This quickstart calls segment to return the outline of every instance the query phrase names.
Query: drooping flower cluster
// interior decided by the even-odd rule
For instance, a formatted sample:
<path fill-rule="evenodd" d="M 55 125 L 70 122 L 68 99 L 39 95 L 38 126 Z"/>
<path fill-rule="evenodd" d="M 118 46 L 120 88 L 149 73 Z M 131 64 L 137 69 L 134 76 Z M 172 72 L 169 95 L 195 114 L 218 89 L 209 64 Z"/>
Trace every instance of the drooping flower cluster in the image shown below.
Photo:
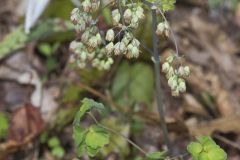
<path fill-rule="evenodd" d="M 75 27 L 76 31 L 80 36 L 80 39 L 78 40 L 73 41 L 70 45 L 70 50 L 74 53 L 71 57 L 71 61 L 76 62 L 77 64 L 80 68 L 84 68 L 89 63 L 91 63 L 93 67 L 95 67 L 101 70 L 108 70 L 113 63 L 113 59 L 111 57 L 107 57 L 105 53 L 106 51 L 105 47 L 103 45 L 103 40 L 98 28 L 96 25 L 96 21 L 93 18 L 91 13 L 97 10 L 100 4 L 100 0 L 84 0 L 81 4 L 80 8 L 76 8 L 72 10 L 71 16 L 71 20 Z"/>
<path fill-rule="evenodd" d="M 170 55 L 166 60 L 166 62 L 162 64 L 162 70 L 165 74 L 166 72 L 166 77 L 168 80 L 168 84 L 171 89 L 173 97 L 174 96 L 179 96 L 181 92 L 182 93 L 186 92 L 186 84 L 185 80 L 190 74 L 190 68 L 187 66 L 183 66 L 181 65 L 176 67 L 176 65 L 174 65 L 174 61 L 180 58 L 175 55 Z"/>
<path fill-rule="evenodd" d="M 170 35 L 170 27 L 168 22 L 166 21 L 162 22 L 160 22 L 157 26 L 156 34 L 160 36 L 163 35 L 165 35 L 167 37 L 171 36 Z"/>
<path fill-rule="evenodd" d="M 112 17 L 113 25 L 118 27 L 122 29 L 121 30 L 120 32 L 116 34 L 115 33 L 113 29 L 109 29 L 106 34 L 105 38 L 108 43 L 106 46 L 106 53 L 109 55 L 123 55 L 127 57 L 128 58 L 135 58 L 139 57 L 140 49 L 140 44 L 139 40 L 134 37 L 130 30 L 131 29 L 135 29 L 138 27 L 139 23 L 144 17 L 144 11 L 141 5 L 134 4 L 126 5 L 125 3 L 122 5 L 126 6 L 126 8 L 123 13 L 118 9 L 113 10 L 112 13 Z M 115 43 L 114 42 L 115 38 L 121 34 L 122 32 L 123 34 L 123 38 Z"/>

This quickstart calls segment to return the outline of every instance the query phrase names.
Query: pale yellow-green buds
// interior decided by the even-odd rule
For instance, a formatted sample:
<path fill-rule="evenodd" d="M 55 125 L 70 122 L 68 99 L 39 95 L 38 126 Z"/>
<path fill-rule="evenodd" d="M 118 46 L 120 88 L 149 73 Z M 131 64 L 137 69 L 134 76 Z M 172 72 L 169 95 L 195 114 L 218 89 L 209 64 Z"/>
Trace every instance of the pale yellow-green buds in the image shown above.
<path fill-rule="evenodd" d="M 115 37 L 115 33 L 114 33 L 113 29 L 109 29 L 106 34 L 106 38 L 104 38 L 108 41 L 113 41 Z"/>

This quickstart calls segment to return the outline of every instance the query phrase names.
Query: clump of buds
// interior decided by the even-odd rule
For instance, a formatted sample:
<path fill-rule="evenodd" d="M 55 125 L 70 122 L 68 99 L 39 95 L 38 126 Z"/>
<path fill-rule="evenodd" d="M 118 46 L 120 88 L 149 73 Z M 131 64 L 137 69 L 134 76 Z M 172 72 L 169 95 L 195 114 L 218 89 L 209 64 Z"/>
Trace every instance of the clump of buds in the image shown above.
<path fill-rule="evenodd" d="M 160 22 L 157 26 L 156 34 L 160 36 L 160 35 L 164 35 L 168 37 L 169 37 L 170 33 L 170 27 L 168 22 L 166 21 L 162 22 Z"/>
<path fill-rule="evenodd" d="M 162 70 L 165 74 L 166 72 L 166 77 L 168 80 L 168 84 L 171 89 L 173 97 L 174 96 L 179 96 L 181 92 L 182 93 L 186 92 L 186 84 L 185 80 L 190 74 L 190 70 L 189 66 L 182 66 L 182 65 L 178 67 L 175 66 L 174 63 L 175 60 L 179 60 L 179 57 L 177 57 L 174 55 L 170 55 L 162 65 Z"/>
<path fill-rule="evenodd" d="M 141 5 L 136 4 L 132 4 L 127 8 L 126 9 L 123 14 L 123 17 L 122 17 L 121 16 L 119 9 L 116 9 L 112 11 L 113 26 L 114 25 L 123 26 L 123 24 L 120 24 L 121 17 L 124 21 L 124 23 L 127 23 L 125 24 L 129 26 L 127 27 L 137 28 L 139 24 L 140 20 L 144 19 L 145 15 L 144 17 L 144 10 L 141 6 Z"/>
<path fill-rule="evenodd" d="M 85 13 L 86 11 L 88 13 L 89 12 L 93 12 L 97 10 L 98 10 L 98 9 L 100 5 L 100 0 L 84 0 L 82 3 L 82 7 Z"/>
<path fill-rule="evenodd" d="M 114 44 L 113 42 L 114 32 L 112 29 L 108 30 L 106 36 L 106 40 L 110 42 L 106 45 L 105 49 L 108 56 L 113 55 L 123 55 L 127 57 L 128 58 L 137 58 L 139 57 L 140 49 L 140 42 L 135 38 L 133 36 L 130 32 L 125 31 L 125 33 L 122 39 L 118 42 Z"/>
<path fill-rule="evenodd" d="M 112 11 L 113 25 L 118 25 L 120 21 L 121 17 L 121 15 L 118 9 L 116 9 Z"/>
<path fill-rule="evenodd" d="M 70 62 L 73 62 L 77 64 L 79 68 L 84 68 L 89 64 L 90 64 L 94 67 L 99 69 L 100 70 L 108 70 L 113 63 L 113 59 L 107 56 L 106 57 L 106 52 L 108 53 L 112 52 L 110 45 L 106 48 L 101 44 L 103 44 L 103 40 L 101 36 L 98 28 L 94 22 L 92 16 L 87 12 L 91 12 L 97 10 L 99 6 L 99 0 L 84 0 L 80 9 L 76 8 L 72 10 L 71 17 L 72 23 L 74 24 L 77 33 L 81 33 L 79 35 L 80 41 L 73 41 L 70 45 L 70 49 L 73 53 L 70 58 Z M 114 41 L 114 35 L 112 35 L 113 29 L 112 31 L 110 30 L 107 34 L 106 38 L 110 41 Z"/>

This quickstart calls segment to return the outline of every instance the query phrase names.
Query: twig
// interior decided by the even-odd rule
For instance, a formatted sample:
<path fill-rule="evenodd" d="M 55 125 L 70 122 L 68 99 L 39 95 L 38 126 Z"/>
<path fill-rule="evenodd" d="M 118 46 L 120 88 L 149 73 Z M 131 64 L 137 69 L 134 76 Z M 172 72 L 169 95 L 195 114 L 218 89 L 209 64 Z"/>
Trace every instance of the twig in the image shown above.
<path fill-rule="evenodd" d="M 97 121 L 97 120 L 91 112 L 87 113 L 89 114 L 98 126 L 107 130 L 119 136 L 120 136 L 126 140 L 132 145 L 140 151 L 145 155 L 148 153 L 146 152 L 139 146 L 124 135 L 108 127 L 103 125 Z"/>
<path fill-rule="evenodd" d="M 218 135 L 214 135 L 214 137 L 228 145 L 229 145 L 236 149 L 240 151 L 240 145 L 232 141 L 231 141 L 228 139 L 222 136 Z"/>

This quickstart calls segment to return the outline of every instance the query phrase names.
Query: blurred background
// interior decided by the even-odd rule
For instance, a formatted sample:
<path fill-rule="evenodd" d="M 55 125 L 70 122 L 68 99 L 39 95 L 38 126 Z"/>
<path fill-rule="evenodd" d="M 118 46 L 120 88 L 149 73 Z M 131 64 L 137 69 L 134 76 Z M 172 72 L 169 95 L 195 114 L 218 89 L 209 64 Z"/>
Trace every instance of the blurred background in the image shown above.
<path fill-rule="evenodd" d="M 72 123 L 75 113 L 80 107 L 82 98 L 89 97 L 106 104 L 108 112 L 100 121 L 104 124 L 118 131 L 135 142 L 145 150 L 149 151 L 160 150 L 164 140 L 159 124 L 154 88 L 154 72 L 149 53 L 145 53 L 137 60 L 127 60 L 122 57 L 115 57 L 115 63 L 109 71 L 105 72 L 89 68 L 81 69 L 69 63 L 69 43 L 76 38 L 74 29 L 69 19 L 71 10 L 80 2 L 72 0 L 45 0 L 39 1 L 29 0 L 0 0 L 0 160 L 43 160 L 72 159 L 76 156 L 72 136 Z M 172 97 L 170 90 L 167 85 L 167 80 L 162 76 L 162 86 L 164 93 L 164 104 L 166 111 L 166 120 L 175 155 L 186 154 L 186 145 L 197 135 L 211 135 L 228 153 L 228 160 L 240 160 L 240 154 L 240 6 L 240 0 L 177 0 L 176 9 L 166 14 L 175 33 L 180 53 L 185 59 L 185 63 L 190 66 L 192 74 L 187 81 L 187 92 L 179 97 Z M 142 155 L 123 139 L 117 136 L 112 136 L 111 143 L 94 159 L 119 160 L 143 160 Z M 151 47 L 151 18 L 150 15 L 136 33 L 145 44 Z M 166 57 L 171 49 L 174 49 L 174 44 L 166 38 L 160 38 L 160 48 L 162 57 Z M 101 29 L 110 29 L 108 10 L 104 10 L 100 18 Z M 90 119 L 85 119 L 83 123 L 92 123 Z"/>

